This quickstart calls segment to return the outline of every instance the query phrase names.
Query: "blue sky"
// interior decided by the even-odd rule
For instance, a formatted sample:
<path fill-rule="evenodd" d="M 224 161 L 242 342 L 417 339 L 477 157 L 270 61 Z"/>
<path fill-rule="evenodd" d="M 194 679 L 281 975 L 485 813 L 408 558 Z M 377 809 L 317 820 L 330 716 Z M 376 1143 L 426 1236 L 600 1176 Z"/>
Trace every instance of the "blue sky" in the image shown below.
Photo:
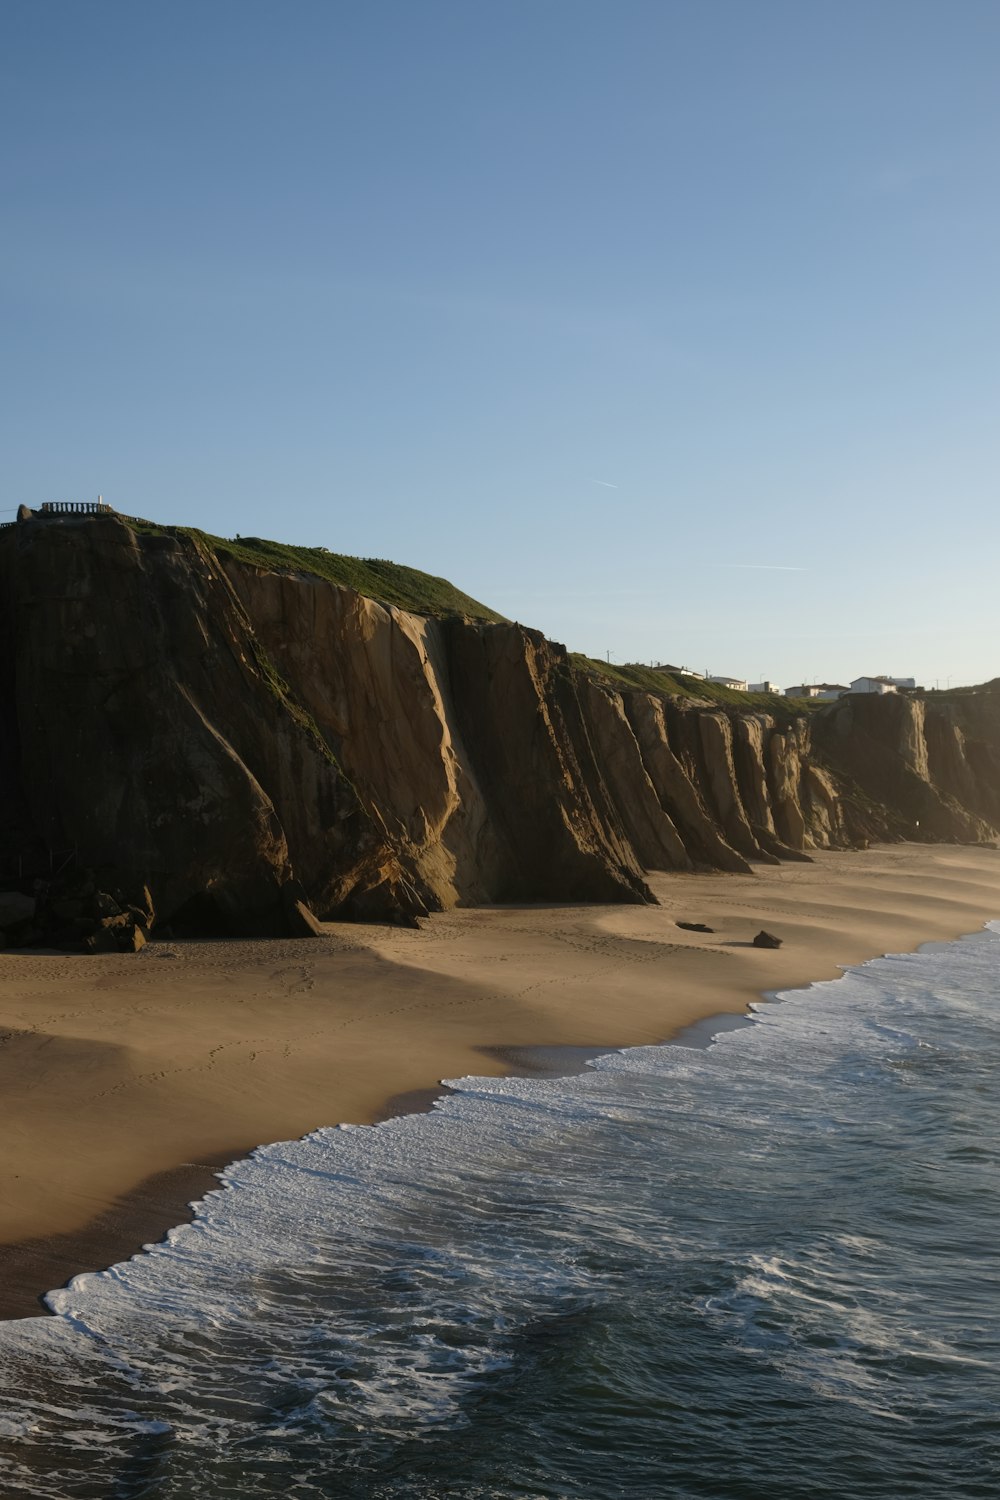
<path fill-rule="evenodd" d="M 2 412 L 2 507 L 103 495 L 119 509 L 226 534 L 262 535 L 421 566 L 575 648 L 621 661 L 653 658 L 787 683 L 876 672 L 968 681 L 999 675 L 997 562 L 1000 363 L 1000 7 L 991 0 L 618 0 L 321 0 L 171 0 L 171 4 L 10 0 L 0 10 Z"/>

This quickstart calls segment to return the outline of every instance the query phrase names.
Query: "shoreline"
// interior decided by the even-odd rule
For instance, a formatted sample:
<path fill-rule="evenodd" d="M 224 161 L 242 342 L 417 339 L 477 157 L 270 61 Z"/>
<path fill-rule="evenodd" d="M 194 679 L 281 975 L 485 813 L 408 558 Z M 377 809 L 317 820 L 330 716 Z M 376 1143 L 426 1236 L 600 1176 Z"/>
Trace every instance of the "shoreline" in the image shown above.
<path fill-rule="evenodd" d="M 588 1055 L 672 1040 L 698 1045 L 718 1017 L 740 1017 L 765 994 L 810 986 L 866 959 L 958 937 L 1000 916 L 1000 852 L 971 846 L 891 845 L 865 851 L 819 853 L 814 863 L 762 868 L 753 875 L 652 874 L 660 906 L 473 907 L 436 914 L 421 930 L 331 925 L 320 940 L 293 942 L 154 943 L 137 956 L 0 953 L 0 1161 L 5 1188 L 0 1216 L 1 1318 L 46 1315 L 39 1298 L 74 1275 L 122 1261 L 191 1217 L 190 1202 L 217 1188 L 217 1172 L 264 1142 L 292 1138 L 345 1121 L 362 1124 L 431 1107 L 442 1077 L 516 1072 L 553 1076 L 582 1068 Z M 784 938 L 781 950 L 754 949 L 750 939 L 762 925 Z M 675 927 L 678 920 L 705 921 L 715 932 L 694 933 Z"/>

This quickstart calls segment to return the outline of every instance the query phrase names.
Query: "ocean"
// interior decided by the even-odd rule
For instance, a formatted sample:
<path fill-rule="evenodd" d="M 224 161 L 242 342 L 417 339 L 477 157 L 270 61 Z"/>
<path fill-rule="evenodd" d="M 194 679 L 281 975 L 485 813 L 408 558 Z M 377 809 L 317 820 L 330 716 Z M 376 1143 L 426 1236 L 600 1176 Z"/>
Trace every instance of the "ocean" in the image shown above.
<path fill-rule="evenodd" d="M 752 1020 L 703 1046 L 661 1045 L 605 1055 L 571 1078 L 456 1079 L 432 1112 L 265 1147 L 231 1168 L 195 1218 L 145 1254 L 49 1295 L 53 1316 L 0 1325 L 0 1493 L 4 1496 L 254 1500 L 458 1500 L 670 1497 L 715 1500 L 997 1500 L 1000 1471 L 1000 921 L 974 936 L 857 966 L 838 979 L 759 1003 Z"/>

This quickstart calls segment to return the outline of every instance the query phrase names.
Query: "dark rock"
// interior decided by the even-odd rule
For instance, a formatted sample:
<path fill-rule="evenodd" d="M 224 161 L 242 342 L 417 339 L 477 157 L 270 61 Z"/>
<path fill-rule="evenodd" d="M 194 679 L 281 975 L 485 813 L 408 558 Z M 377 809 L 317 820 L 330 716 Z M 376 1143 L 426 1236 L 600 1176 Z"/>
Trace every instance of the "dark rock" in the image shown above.
<path fill-rule="evenodd" d="M 44 927 L 33 919 L 27 922 L 11 926 L 5 930 L 8 946 L 24 948 L 32 948 L 45 945 L 47 940 Z"/>
<path fill-rule="evenodd" d="M 84 938 L 82 943 L 83 951 L 94 954 L 101 953 L 106 953 L 118 951 L 118 944 L 115 930 L 101 926 L 88 937 Z"/>
<path fill-rule="evenodd" d="M 77 898 L 64 898 L 52 901 L 51 910 L 55 917 L 64 922 L 68 922 L 83 916 L 85 907 L 83 899 Z"/>
<path fill-rule="evenodd" d="M 691 931 L 705 933 L 712 933 L 716 930 L 702 923 L 697 923 L 678 921 L 675 925 L 679 928 Z"/>
<path fill-rule="evenodd" d="M 98 925 L 100 928 L 111 931 L 117 931 L 126 928 L 132 921 L 131 917 L 123 913 L 119 913 L 112 915 L 107 915 L 100 918 Z"/>
<path fill-rule="evenodd" d="M 94 909 L 101 918 L 116 917 L 122 914 L 122 909 L 116 900 L 109 894 L 103 891 L 97 891 L 94 897 Z"/>
<path fill-rule="evenodd" d="M 47 940 L 48 945 L 62 951 L 79 951 L 81 944 L 81 934 L 71 925 L 50 931 Z"/>
<path fill-rule="evenodd" d="M 131 952 L 139 952 L 145 945 L 147 940 L 144 929 L 138 924 L 131 922 L 128 927 L 118 930 L 118 944 L 120 951 Z"/>
<path fill-rule="evenodd" d="M 36 914 L 36 899 L 19 891 L 0 891 L 0 929 L 10 928 L 31 918 Z"/>
<path fill-rule="evenodd" d="M 102 918 L 99 925 L 99 930 L 112 935 L 119 950 L 126 952 L 136 952 L 146 943 L 146 933 L 142 924 L 136 921 L 132 913 L 122 913 L 118 915 Z"/>
<path fill-rule="evenodd" d="M 773 949 L 779 949 L 782 945 L 782 939 L 775 936 L 762 929 L 753 939 L 753 946 L 760 948 Z"/>

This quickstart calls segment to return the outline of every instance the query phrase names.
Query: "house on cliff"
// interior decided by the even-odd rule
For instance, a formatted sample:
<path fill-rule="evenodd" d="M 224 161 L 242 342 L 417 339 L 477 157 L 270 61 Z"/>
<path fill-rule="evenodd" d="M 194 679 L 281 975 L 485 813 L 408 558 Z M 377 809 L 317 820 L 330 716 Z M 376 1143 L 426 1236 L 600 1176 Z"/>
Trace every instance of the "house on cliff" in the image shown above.
<path fill-rule="evenodd" d="M 892 679 L 885 676 L 860 677 L 851 682 L 850 689 L 851 693 L 868 694 L 877 694 L 881 695 L 897 692 L 897 683 Z"/>

